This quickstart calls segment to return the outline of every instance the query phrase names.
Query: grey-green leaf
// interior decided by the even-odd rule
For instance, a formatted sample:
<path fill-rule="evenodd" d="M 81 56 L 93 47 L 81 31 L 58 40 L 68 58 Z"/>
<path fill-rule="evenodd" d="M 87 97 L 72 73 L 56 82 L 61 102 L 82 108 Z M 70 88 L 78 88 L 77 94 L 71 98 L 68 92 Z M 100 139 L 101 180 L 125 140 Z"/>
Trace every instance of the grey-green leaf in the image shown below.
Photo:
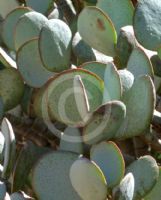
<path fill-rule="evenodd" d="M 156 97 L 154 85 L 150 77 L 148 76 L 140 76 L 140 77 L 136 79 L 133 85 L 130 89 L 123 97 L 123 101 L 125 104 L 127 109 L 126 116 L 126 117 L 119 130 L 116 132 L 115 137 L 118 138 L 126 138 L 136 136 L 142 134 L 150 125 L 152 119 L 154 107 L 155 107 L 155 101 Z"/>
<path fill-rule="evenodd" d="M 139 159 L 135 161 L 127 167 L 126 171 L 126 175 L 128 173 L 132 173 L 134 177 L 135 184 L 134 191 L 134 195 L 133 200 L 137 200 L 143 198 L 155 185 L 159 177 L 159 168 L 154 158 L 148 155 L 146 156 L 140 157 Z"/>
<path fill-rule="evenodd" d="M 9 48 L 13 50 L 15 49 L 14 40 L 14 31 L 16 24 L 21 16 L 26 13 L 31 11 L 32 10 L 26 7 L 19 7 L 15 9 L 10 12 L 6 17 L 3 22 L 2 30 L 2 34 L 3 40 L 7 46 Z"/>
<path fill-rule="evenodd" d="M 109 101 L 116 100 L 120 100 L 122 95 L 122 91 L 121 82 L 119 75 L 115 66 L 112 62 L 105 63 L 99 62 L 88 62 L 81 65 L 82 68 L 90 71 L 94 73 L 100 77 L 104 82 L 105 86 L 103 99 L 103 103 L 107 103 Z"/>
<path fill-rule="evenodd" d="M 36 0 L 38 1 L 32 0 L 26 0 L 26 4 L 27 6 L 32 8 L 34 10 L 40 13 L 45 14 L 46 14 L 48 10 L 49 10 L 52 5 L 53 1 L 51 0 Z"/>
<path fill-rule="evenodd" d="M 126 107 L 122 102 L 118 101 L 111 101 L 99 107 L 93 114 L 93 115 L 87 124 L 83 129 L 83 141 L 87 144 L 94 144 L 104 140 L 108 140 L 115 137 L 115 134 L 120 127 L 121 125 L 124 121 L 126 113 Z"/>
<path fill-rule="evenodd" d="M 95 49 L 94 49 L 82 39 L 78 31 L 74 36 L 73 39 L 72 44 L 72 48 L 73 52 L 76 57 L 77 61 L 77 65 L 84 64 L 86 62 L 96 61 L 105 63 L 112 62 L 113 60 L 113 58 L 104 54 L 100 52 Z"/>
<path fill-rule="evenodd" d="M 60 72 L 62 71 L 70 68 L 71 47 L 72 34 L 70 29 L 66 23 L 61 20 L 57 19 L 50 19 L 43 27 L 40 34 L 39 41 L 39 46 L 41 58 L 44 65 L 48 70 L 56 72 Z"/>
<path fill-rule="evenodd" d="M 81 78 L 83 85 L 82 84 L 80 85 L 81 93 L 81 97 L 83 100 L 83 102 L 81 102 L 83 108 L 87 110 L 85 111 L 88 115 L 87 103 L 87 99 L 88 97 L 89 107 L 89 112 L 93 112 L 96 108 L 102 104 L 102 98 L 104 85 L 102 80 L 94 74 L 82 69 L 72 69 L 61 73 L 57 76 L 56 77 L 51 79 L 47 85 L 47 89 L 45 93 L 44 94 L 44 99 L 47 98 L 48 102 L 48 107 L 51 119 L 57 119 L 57 120 L 70 126 L 79 126 L 77 127 L 84 125 L 85 119 L 81 117 L 78 106 L 78 101 L 76 102 L 76 98 L 77 100 L 79 99 L 74 97 L 80 94 L 75 94 L 74 87 L 73 83 L 75 76 L 79 75 Z M 87 97 L 85 97 L 85 93 L 87 94 Z M 86 92 L 84 93 L 85 90 Z"/>
<path fill-rule="evenodd" d="M 136 9 L 135 10 L 133 27 L 134 25 L 134 31 L 137 39 L 140 44 L 146 48 L 152 50 L 157 50 L 161 45 L 161 25 L 160 21 L 161 5 L 159 0 L 140 0 L 137 5 Z"/>
<path fill-rule="evenodd" d="M 59 149 L 61 150 L 74 152 L 76 153 L 83 154 L 83 141 L 82 139 L 80 130 L 78 128 L 68 127 L 64 130 L 64 132 L 61 137 Z"/>
<path fill-rule="evenodd" d="M 72 165 L 70 171 L 70 177 L 72 185 L 77 192 L 81 198 L 83 200 L 105 200 L 107 197 L 107 184 L 104 176 L 102 172 L 98 166 L 93 162 L 85 158 L 83 158 L 76 160 Z"/>
<path fill-rule="evenodd" d="M 35 38 L 33 37 L 38 37 L 41 29 L 48 21 L 48 19 L 43 15 L 37 12 L 31 11 L 21 16 L 16 25 L 14 35 L 15 45 L 15 49 L 18 50 L 20 46 L 21 46 L 26 42 L 29 40 Z"/>
<path fill-rule="evenodd" d="M 8 1 L 4 0 L 1 0 L 0 3 L 0 13 L 3 18 L 5 18 L 8 13 L 14 9 L 19 6 L 19 5 L 18 1 L 14 0 L 6 0 Z"/>
<path fill-rule="evenodd" d="M 49 78 L 55 75 L 55 73 L 53 72 L 48 71 L 43 65 L 40 57 L 38 45 L 38 38 L 27 41 L 24 45 L 23 45 L 20 47 L 17 53 L 17 57 L 16 57 L 18 69 L 26 83 L 30 86 L 35 88 L 39 88 L 43 86 L 47 81 Z"/>
<path fill-rule="evenodd" d="M 101 52 L 105 54 L 113 57 L 115 54 L 115 46 L 117 38 L 117 37 L 114 26 L 113 25 L 110 19 L 102 10 L 97 7 L 91 6 L 92 7 L 88 6 L 90 7 L 85 7 L 80 14 L 78 18 L 78 30 L 83 40 L 89 44 L 92 47 Z"/>
<path fill-rule="evenodd" d="M 79 158 L 79 154 L 72 153 L 70 152 L 57 151 L 48 154 L 41 158 L 38 162 L 33 170 L 32 179 L 32 185 L 38 199 L 41 200 L 51 200 L 55 199 L 60 200 L 81 200 L 81 199 L 74 189 L 71 183 L 70 176 L 69 178 L 70 170 L 70 169 L 73 163 Z"/>
<path fill-rule="evenodd" d="M 159 167 L 159 178 L 156 184 L 153 188 L 144 198 L 144 200 L 160 200 L 161 194 L 161 189 L 160 191 L 161 185 L 161 167 Z"/>
<path fill-rule="evenodd" d="M 121 83 L 123 91 L 123 97 L 125 93 L 129 91 L 129 90 L 132 86 L 134 82 L 134 76 L 131 72 L 126 69 L 122 69 L 124 70 L 118 70 L 119 75 L 121 80 Z"/>
<path fill-rule="evenodd" d="M 146 54 L 141 48 L 137 47 L 138 48 L 134 48 L 129 58 L 127 65 L 127 70 L 131 72 L 134 76 L 136 78 L 142 75 L 147 75 L 151 76 L 152 79 L 154 76 L 153 68 L 150 60 Z"/>
<path fill-rule="evenodd" d="M 129 57 L 130 56 L 133 49 L 135 47 L 139 45 L 135 37 L 134 33 L 133 26 L 125 26 L 120 29 L 120 32 L 118 36 L 117 44 L 116 49 L 118 60 L 118 65 L 120 69 L 124 69 L 126 67 Z"/>
<path fill-rule="evenodd" d="M 104 73 L 104 80 L 103 78 L 105 86 L 103 98 L 103 103 L 105 103 L 109 101 L 116 100 L 120 100 L 122 95 L 122 90 L 121 81 L 119 75 L 115 66 L 113 63 L 108 63 Z"/>
<path fill-rule="evenodd" d="M 93 161 L 99 166 L 103 173 L 106 179 L 108 187 L 111 188 L 112 188 L 120 183 L 121 180 L 124 176 L 125 169 L 125 165 L 123 157 L 120 150 L 115 143 L 114 143 L 110 141 L 106 142 L 102 142 L 93 146 L 92 147 L 90 153 L 90 157 L 92 161 Z"/>
<path fill-rule="evenodd" d="M 95 61 L 96 59 L 96 57 L 93 50 L 91 46 L 86 43 L 81 37 L 78 31 L 74 36 L 72 42 L 72 49 L 74 54 L 77 58 L 78 60 L 79 58 L 79 63 L 82 62 L 80 63 L 91 61 Z"/>
<path fill-rule="evenodd" d="M 98 0 L 97 7 L 101 8 L 111 19 L 116 29 L 117 33 L 119 33 L 121 27 L 132 24 L 132 20 L 133 16 L 134 8 L 131 1 L 129 0 L 119 0 L 121 1 L 115 0 Z"/>

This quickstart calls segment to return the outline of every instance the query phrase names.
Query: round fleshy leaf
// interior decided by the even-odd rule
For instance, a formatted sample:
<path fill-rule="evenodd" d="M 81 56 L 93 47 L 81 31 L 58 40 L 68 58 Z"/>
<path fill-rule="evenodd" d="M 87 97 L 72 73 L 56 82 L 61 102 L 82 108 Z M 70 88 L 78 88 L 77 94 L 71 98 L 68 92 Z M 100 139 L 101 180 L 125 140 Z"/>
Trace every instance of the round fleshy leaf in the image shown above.
<path fill-rule="evenodd" d="M 94 73 L 100 77 L 104 82 L 105 86 L 104 92 L 103 103 L 105 103 L 111 100 L 119 100 L 121 97 L 122 90 L 121 85 L 120 79 L 116 68 L 113 63 L 110 62 L 106 64 L 105 63 L 95 62 L 88 62 L 81 65 L 81 68 L 85 69 Z"/>
<path fill-rule="evenodd" d="M 78 159 L 79 155 L 74 153 L 57 151 L 48 154 L 41 158 L 38 162 L 33 170 L 32 179 L 32 185 L 38 199 L 43 200 L 47 200 L 45 199 L 51 200 L 55 199 L 60 200 L 81 200 L 81 199 L 76 192 L 73 187 L 69 176 L 70 172 L 70 169 L 73 163 Z"/>
<path fill-rule="evenodd" d="M 50 19 L 43 27 L 40 34 L 39 41 L 39 47 L 42 61 L 44 65 L 48 70 L 56 72 L 60 72 L 66 69 L 70 69 L 71 46 L 72 34 L 70 29 L 66 23 L 61 20 L 57 19 Z"/>
<path fill-rule="evenodd" d="M 124 120 L 126 111 L 126 107 L 125 106 L 122 102 L 118 101 L 111 101 L 99 107 L 93 114 L 93 115 L 87 124 L 83 129 L 83 139 L 84 143 L 89 144 L 94 144 L 104 140 L 108 140 L 109 139 L 114 138 L 115 133 L 120 127 Z"/>
<path fill-rule="evenodd" d="M 114 0 L 98 0 L 97 7 L 98 7 L 104 11 L 111 19 L 116 29 L 117 33 L 121 32 L 120 31 L 120 28 L 127 25 L 131 25 L 132 23 L 134 8 L 131 1 L 129 0 L 120 0 L 122 1 Z"/>
<path fill-rule="evenodd" d="M 19 7 L 13 10 L 8 14 L 4 20 L 2 28 L 2 34 L 3 40 L 7 46 L 9 48 L 13 50 L 15 49 L 14 40 L 14 31 L 16 24 L 21 16 L 25 14 L 26 13 L 31 11 L 32 10 L 26 7 Z"/>
<path fill-rule="evenodd" d="M 125 103 L 126 107 L 126 117 L 119 130 L 116 132 L 115 137 L 118 138 L 126 138 L 140 135 L 141 134 L 149 127 L 152 119 L 154 107 L 155 107 L 155 98 L 156 100 L 155 94 L 155 90 L 154 85 L 150 77 L 148 76 L 142 76 L 138 78 L 137 78 L 134 83 L 132 87 L 130 89 L 123 97 L 123 102 Z"/>
<path fill-rule="evenodd" d="M 102 104 L 103 88 L 104 88 L 103 81 L 100 79 L 95 75 L 85 70 L 79 69 L 72 69 L 59 74 L 59 75 L 49 81 L 45 94 L 44 93 L 44 99 L 47 99 L 47 101 L 49 112 L 51 119 L 55 119 L 70 126 L 71 125 L 78 126 L 82 126 L 86 122 L 86 118 L 88 119 L 88 108 L 85 113 L 81 114 L 79 108 L 79 103 L 83 104 L 84 110 L 87 105 L 87 100 L 88 98 L 89 106 L 89 113 L 94 111 L 96 108 Z M 76 88 L 74 88 L 74 79 L 78 74 L 81 78 L 82 82 L 82 86 L 80 88 L 82 92 L 76 91 Z M 81 95 L 82 102 L 78 101 L 77 95 Z M 84 116 L 86 116 L 87 113 L 87 117 Z"/>
<path fill-rule="evenodd" d="M 83 200 L 102 200 L 107 198 L 107 186 L 105 178 L 102 172 L 94 163 L 89 160 L 85 158 L 83 158 L 76 160 L 72 165 L 70 171 L 70 177 L 72 185 L 81 198 Z"/>
<path fill-rule="evenodd" d="M 115 143 L 114 143 L 110 141 L 108 142 L 102 142 L 93 146 L 92 147 L 90 153 L 90 157 L 92 161 L 93 161 L 99 166 L 103 173 L 106 179 L 108 186 L 108 187 L 112 188 L 120 183 L 121 180 L 124 176 L 125 169 L 125 165 L 123 157 L 120 150 Z"/>
<path fill-rule="evenodd" d="M 89 44 L 92 47 L 101 52 L 105 54 L 113 57 L 115 54 L 115 46 L 117 38 L 117 37 L 114 26 L 113 25 L 111 21 L 105 13 L 100 9 L 96 7 L 85 7 L 78 17 L 78 30 L 83 40 Z"/>
<path fill-rule="evenodd" d="M 77 58 L 78 59 L 80 60 L 78 61 L 82 63 L 90 61 L 95 61 L 96 59 L 96 57 L 93 50 L 91 46 L 89 45 L 84 41 L 83 40 L 80 35 L 78 31 L 73 38 L 72 45 L 72 49 L 74 54 Z"/>
<path fill-rule="evenodd" d="M 133 49 L 134 48 L 138 46 L 139 45 L 137 41 L 136 40 L 134 33 L 133 26 L 125 26 L 120 29 L 120 32 L 118 36 L 117 45 L 116 50 L 118 59 L 117 57 L 117 63 L 119 67 L 119 69 L 124 69 L 127 65 L 127 63 Z"/>
<path fill-rule="evenodd" d="M 2 98 L 2 99 L 4 106 L 4 110 L 6 111 L 11 109 L 17 106 L 20 102 L 23 96 L 24 88 L 24 84 L 22 79 L 19 73 L 16 69 L 10 68 L 5 68 L 7 69 L 0 70 L 0 95 Z"/>
<path fill-rule="evenodd" d="M 53 0 L 44 0 L 46 1 L 42 0 L 36 0 L 38 1 L 32 0 L 26 0 L 26 4 L 27 6 L 32 8 L 34 10 L 40 13 L 46 14 L 48 10 L 49 10 L 52 5 Z"/>
<path fill-rule="evenodd" d="M 157 181 L 159 176 L 159 168 L 154 158 L 150 156 L 144 156 L 135 161 L 127 167 L 126 172 L 127 173 L 132 173 L 134 177 L 134 184 L 135 182 L 134 190 L 134 194 L 133 199 L 141 199 L 153 188 Z"/>
<path fill-rule="evenodd" d="M 95 62 L 89 62 L 83 63 L 80 67 L 87 70 L 92 72 L 96 74 L 98 76 L 103 80 L 104 80 L 104 75 L 106 68 L 107 67 L 109 67 L 107 66 L 112 64 L 110 63 L 109 63 L 106 65 L 105 63 L 97 62 L 93 61 Z"/>
<path fill-rule="evenodd" d="M 19 72 L 20 72 L 23 78 L 28 85 L 37 88 L 38 86 L 38 88 L 44 85 L 50 77 L 55 75 L 55 74 L 45 69 L 43 65 L 42 64 L 41 59 L 39 54 L 38 43 L 38 39 L 34 39 L 30 40 L 20 47 L 17 53 L 17 59 L 16 57 Z"/>
<path fill-rule="evenodd" d="M 149 194 L 144 197 L 144 200 L 160 200 L 161 194 L 161 189 L 160 191 L 161 185 L 161 167 L 159 167 L 159 179 L 158 179 L 156 184 L 150 192 Z"/>
<path fill-rule="evenodd" d="M 119 75 L 115 66 L 113 65 L 115 64 L 109 63 L 106 68 L 104 74 L 104 81 L 105 87 L 103 97 L 103 103 L 105 103 L 109 101 L 116 100 L 120 100 L 122 95 L 122 91 L 121 82 Z"/>
<path fill-rule="evenodd" d="M 50 151 L 48 150 L 50 149 L 46 148 L 39 147 L 35 145 L 31 142 L 27 142 L 22 148 L 16 161 L 13 173 L 12 186 L 12 192 L 15 192 L 19 190 L 22 190 L 27 182 L 29 178 L 29 173 L 30 173 L 32 168 L 40 157 Z"/>
<path fill-rule="evenodd" d="M 78 31 L 73 38 L 72 44 L 72 48 L 73 52 L 77 59 L 77 65 L 80 65 L 86 62 L 96 61 L 106 63 L 112 62 L 113 60 L 113 58 L 104 54 L 103 54 L 95 49 L 94 49 L 83 40 L 80 35 Z"/>
<path fill-rule="evenodd" d="M 7 190 L 5 183 L 0 181 L 0 200 L 4 200 Z"/>
<path fill-rule="evenodd" d="M 127 65 L 127 70 L 131 72 L 134 76 L 136 78 L 142 75 L 148 75 L 152 77 L 153 79 L 154 74 L 151 62 L 147 55 L 145 53 L 141 48 L 137 47 L 138 48 L 134 48 L 129 58 Z"/>
<path fill-rule="evenodd" d="M 137 5 L 134 16 L 134 22 L 133 27 L 134 25 L 134 31 L 137 39 L 140 44 L 146 48 L 152 50 L 157 50 L 161 45 L 161 25 L 160 20 L 161 6 L 160 1 L 156 0 L 147 0 L 149 1 L 144 0 L 140 0 Z M 154 13 L 155 10 L 155 15 Z"/>
<path fill-rule="evenodd" d="M 0 3 L 0 15 L 4 18 L 5 18 L 7 14 L 15 8 L 19 6 L 19 5 L 18 1 L 14 0 L 6 0 L 8 1 L 4 0 L 1 0 Z"/>
<path fill-rule="evenodd" d="M 135 181 L 133 176 L 132 173 L 128 173 L 122 180 L 119 185 L 115 188 L 114 187 L 113 194 L 114 200 L 133 200 L 134 190 L 134 183 L 135 185 L 134 181 Z"/>
<path fill-rule="evenodd" d="M 26 42 L 29 40 L 33 39 L 35 37 L 39 36 L 40 31 L 43 26 L 48 22 L 48 19 L 43 15 L 37 12 L 32 11 L 30 12 L 29 12 L 20 17 L 20 18 L 17 23 L 15 27 L 15 32 L 14 36 L 15 42 L 15 49 L 18 50 L 20 46 L 21 46 Z"/>
<path fill-rule="evenodd" d="M 129 71 L 125 69 L 123 70 L 118 70 L 119 75 L 121 80 L 121 84 L 123 89 L 123 96 L 126 92 L 130 91 L 129 90 L 132 86 L 134 82 L 134 75 Z"/>
<path fill-rule="evenodd" d="M 78 128 L 68 127 L 64 130 L 64 132 L 61 137 L 59 148 L 60 150 L 73 152 L 81 154 L 83 154 L 83 141 L 82 139 L 80 130 Z"/>
<path fill-rule="evenodd" d="M 0 62 L 2 62 L 5 67 L 11 67 L 16 69 L 17 67 L 16 63 L 6 52 L 1 46 L 0 48 Z"/>
<path fill-rule="evenodd" d="M 16 147 L 15 135 L 13 131 L 12 127 L 9 121 L 5 118 L 4 118 L 1 125 L 1 129 L 2 133 L 4 136 L 5 140 L 4 157 L 3 167 L 2 178 L 9 178 L 11 172 L 14 166 L 15 159 Z"/>
<path fill-rule="evenodd" d="M 84 119 L 84 123 L 85 123 L 87 122 L 91 115 L 89 114 L 90 110 L 90 107 L 87 95 L 86 90 L 80 75 L 76 75 L 74 78 L 73 82 L 74 92 L 74 96 L 77 107 L 79 113 L 81 118 Z"/>

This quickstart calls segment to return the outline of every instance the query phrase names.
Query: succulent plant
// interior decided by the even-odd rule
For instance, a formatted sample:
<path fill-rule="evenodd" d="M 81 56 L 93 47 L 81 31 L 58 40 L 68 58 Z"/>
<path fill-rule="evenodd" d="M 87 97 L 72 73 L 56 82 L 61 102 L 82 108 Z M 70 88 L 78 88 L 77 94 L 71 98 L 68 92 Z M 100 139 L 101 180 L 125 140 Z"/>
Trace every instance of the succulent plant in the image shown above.
<path fill-rule="evenodd" d="M 0 200 L 129 200 L 160 200 L 161 192 L 161 135 L 161 107 L 161 27 L 160 22 L 161 4 L 159 0 L 139 0 L 136 6 L 136 1 L 126 0 L 41 0 L 0 0 L 0 7 L 0 144 Z"/>

